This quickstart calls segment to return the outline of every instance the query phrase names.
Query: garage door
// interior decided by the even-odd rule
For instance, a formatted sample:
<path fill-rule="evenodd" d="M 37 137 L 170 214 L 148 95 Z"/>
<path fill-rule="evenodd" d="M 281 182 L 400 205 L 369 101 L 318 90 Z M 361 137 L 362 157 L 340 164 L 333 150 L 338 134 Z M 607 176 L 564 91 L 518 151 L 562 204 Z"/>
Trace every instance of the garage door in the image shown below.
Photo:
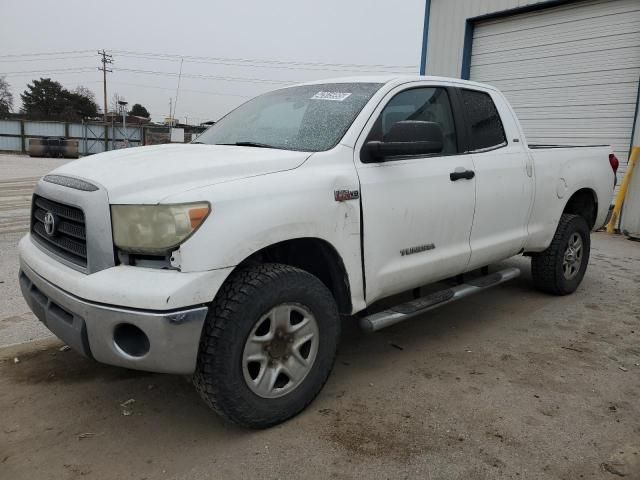
<path fill-rule="evenodd" d="M 501 89 L 510 101 L 519 117 L 530 143 L 568 144 L 572 145 L 599 144 L 611 144 L 621 162 L 619 177 L 625 172 L 639 90 L 640 70 L 640 0 L 590 0 L 496 19 L 481 21 L 475 24 L 473 39 L 470 75 L 470 79 L 492 84 Z"/>

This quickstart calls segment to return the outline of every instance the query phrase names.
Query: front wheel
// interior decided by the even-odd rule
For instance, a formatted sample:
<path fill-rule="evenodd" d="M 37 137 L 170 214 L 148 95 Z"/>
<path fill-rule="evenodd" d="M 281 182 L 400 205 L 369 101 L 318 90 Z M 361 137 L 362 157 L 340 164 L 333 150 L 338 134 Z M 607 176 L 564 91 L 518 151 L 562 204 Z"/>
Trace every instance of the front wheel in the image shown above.
<path fill-rule="evenodd" d="M 281 264 L 262 264 L 237 271 L 226 283 L 211 306 L 202 336 L 194 383 L 205 402 L 218 413 L 236 423 L 252 428 L 265 428 L 282 422 L 298 414 L 315 398 L 328 378 L 334 362 L 340 331 L 340 322 L 336 304 L 329 290 L 318 278 L 300 269 Z"/>
<path fill-rule="evenodd" d="M 531 257 L 532 275 L 534 284 L 539 290 L 556 295 L 566 295 L 574 292 L 580 284 L 585 274 L 588 263 L 590 251 L 590 229 L 585 219 L 579 215 L 563 214 L 561 218 L 551 244 L 546 250 Z"/>

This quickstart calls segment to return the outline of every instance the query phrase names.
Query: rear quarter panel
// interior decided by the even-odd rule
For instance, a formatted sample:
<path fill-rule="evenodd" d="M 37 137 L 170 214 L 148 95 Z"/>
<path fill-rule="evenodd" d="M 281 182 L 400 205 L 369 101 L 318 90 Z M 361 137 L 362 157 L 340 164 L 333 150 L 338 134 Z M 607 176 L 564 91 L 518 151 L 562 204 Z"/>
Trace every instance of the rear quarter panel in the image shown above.
<path fill-rule="evenodd" d="M 597 216 L 594 229 L 603 227 L 612 198 L 615 177 L 608 160 L 608 156 L 612 151 L 611 147 L 597 147 L 555 148 L 529 150 L 534 169 L 535 195 L 528 228 L 528 239 L 525 245 L 525 251 L 533 252 L 545 250 L 551 242 L 560 218 L 571 196 L 579 190 L 586 188 L 594 191 L 597 201 Z"/>

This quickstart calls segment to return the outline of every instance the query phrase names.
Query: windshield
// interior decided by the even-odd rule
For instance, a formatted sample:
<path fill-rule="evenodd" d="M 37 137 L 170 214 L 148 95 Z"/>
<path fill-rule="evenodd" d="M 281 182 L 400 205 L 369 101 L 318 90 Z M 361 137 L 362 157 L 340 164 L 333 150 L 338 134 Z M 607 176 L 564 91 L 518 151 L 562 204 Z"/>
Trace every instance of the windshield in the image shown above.
<path fill-rule="evenodd" d="M 270 92 L 250 100 L 228 114 L 197 138 L 197 143 L 252 146 L 314 152 L 327 150 L 334 147 L 340 140 L 363 107 L 382 85 L 378 83 L 330 83 L 291 87 Z"/>

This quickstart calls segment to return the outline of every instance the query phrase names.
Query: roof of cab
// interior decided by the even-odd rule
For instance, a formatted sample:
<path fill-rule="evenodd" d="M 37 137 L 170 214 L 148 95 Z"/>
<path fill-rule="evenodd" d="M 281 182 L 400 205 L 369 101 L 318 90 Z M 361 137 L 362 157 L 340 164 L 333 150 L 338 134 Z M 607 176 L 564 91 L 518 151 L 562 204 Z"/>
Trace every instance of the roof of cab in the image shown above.
<path fill-rule="evenodd" d="M 496 88 L 488 84 L 480 83 L 457 78 L 433 76 L 407 75 L 370 75 L 366 76 L 356 76 L 325 79 L 299 83 L 292 86 L 334 83 L 382 83 L 384 84 L 391 83 L 399 85 L 405 83 L 421 81 L 446 82 L 474 87 L 478 87 L 486 89 L 496 90 Z"/>

